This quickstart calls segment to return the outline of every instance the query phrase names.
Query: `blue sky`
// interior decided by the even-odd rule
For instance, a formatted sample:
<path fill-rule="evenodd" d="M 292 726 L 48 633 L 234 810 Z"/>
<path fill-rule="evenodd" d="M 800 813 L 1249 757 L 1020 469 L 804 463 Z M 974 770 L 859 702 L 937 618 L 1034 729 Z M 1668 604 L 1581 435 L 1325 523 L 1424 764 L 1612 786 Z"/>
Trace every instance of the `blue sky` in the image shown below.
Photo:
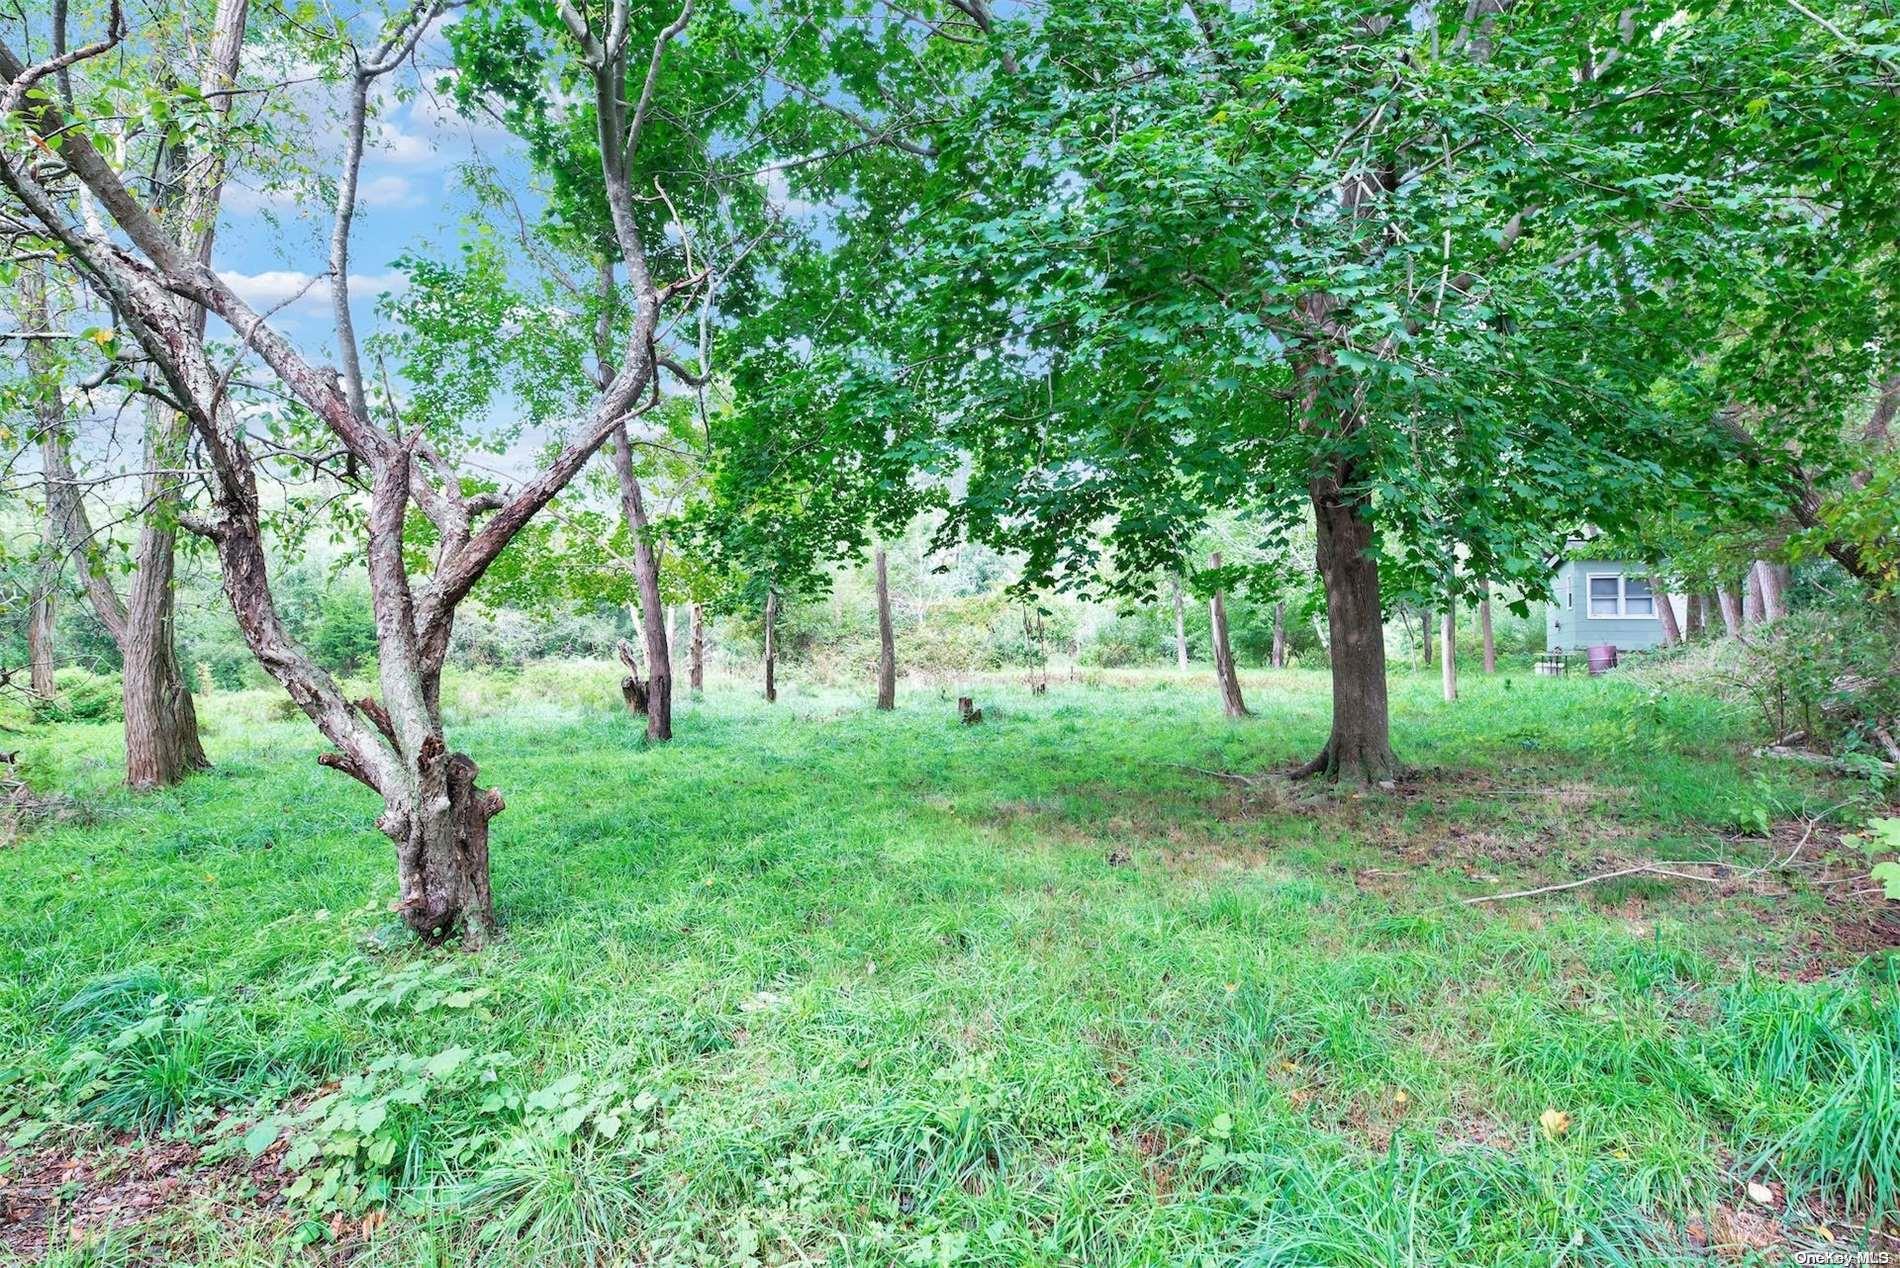
<path fill-rule="evenodd" d="M 352 300 L 360 339 L 374 329 L 376 295 L 402 286 L 392 261 L 409 252 L 448 258 L 456 252 L 470 203 L 458 180 L 457 169 L 477 159 L 497 169 L 534 213 L 520 143 L 492 123 L 464 119 L 435 87 L 447 69 L 447 49 L 437 31 L 423 41 L 412 61 L 379 85 L 361 177 L 351 252 Z M 310 181 L 272 188 L 255 172 L 238 170 L 227 185 L 213 265 L 252 304 L 264 310 L 289 302 L 271 321 L 311 355 L 331 363 L 335 355 L 326 267 L 333 207 L 328 196 Z M 305 165 L 329 178 L 337 171 L 341 137 L 341 91 L 333 87 L 301 82 L 283 90 L 308 120 L 299 143 L 310 147 Z M 296 79 L 308 69 L 290 66 L 285 75 Z"/>

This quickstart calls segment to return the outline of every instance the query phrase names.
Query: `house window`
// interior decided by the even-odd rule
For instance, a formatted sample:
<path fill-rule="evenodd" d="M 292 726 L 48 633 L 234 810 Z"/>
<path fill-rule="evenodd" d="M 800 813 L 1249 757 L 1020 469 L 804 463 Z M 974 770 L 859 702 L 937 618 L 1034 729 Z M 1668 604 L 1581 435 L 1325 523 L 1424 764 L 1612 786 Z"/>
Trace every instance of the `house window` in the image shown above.
<path fill-rule="evenodd" d="M 1587 617 L 1594 619 L 1637 618 L 1652 618 L 1656 615 L 1654 595 L 1647 577 L 1629 577 L 1618 574 L 1595 574 L 1587 577 L 1588 599 Z"/>

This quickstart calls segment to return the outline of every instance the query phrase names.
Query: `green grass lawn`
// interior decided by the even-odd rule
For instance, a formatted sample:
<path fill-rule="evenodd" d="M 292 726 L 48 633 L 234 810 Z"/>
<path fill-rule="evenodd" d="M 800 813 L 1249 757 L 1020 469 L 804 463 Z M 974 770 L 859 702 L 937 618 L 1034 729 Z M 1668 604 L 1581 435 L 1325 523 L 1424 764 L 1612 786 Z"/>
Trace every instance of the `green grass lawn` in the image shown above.
<path fill-rule="evenodd" d="M 907 688 L 894 715 L 875 713 L 863 693 L 791 690 L 770 708 L 739 683 L 679 704 L 676 742 L 654 749 L 615 708 L 614 669 L 595 665 L 456 683 L 450 730 L 509 803 L 493 830 L 494 886 L 506 939 L 479 957 L 419 950 L 390 913 L 394 865 L 367 792 L 315 763 L 315 733 L 254 695 L 204 700 L 214 770 L 171 792 L 137 798 L 118 789 L 116 728 L 71 726 L 25 737 L 26 770 L 72 799 L 57 820 L 0 851 L 0 1100 L 8 1107 L 0 1199 L 65 1186 L 34 1208 L 50 1263 L 265 1263 L 311 1255 L 366 1264 L 1548 1264 L 1773 1261 L 1794 1246 L 1855 1241 L 1894 1206 L 1900 1159 L 1899 1024 L 1891 964 L 1854 940 L 1814 874 L 1734 873 L 1712 884 L 1647 875 L 1482 907 L 1457 899 L 1587 876 L 1635 861 L 1721 859 L 1742 870 L 1787 855 L 1812 817 L 1853 793 L 1748 764 L 1737 718 L 1717 701 L 1618 680 L 1471 679 L 1451 706 L 1427 677 L 1394 678 L 1395 741 L 1422 774 L 1394 792 L 1340 800 L 1270 777 L 1324 739 L 1327 679 L 1299 671 L 1248 678 L 1252 720 L 1226 722 L 1202 677 L 1122 675 L 1112 683 L 980 686 L 981 726 L 957 727 L 950 692 Z M 1850 806 L 1815 828 L 1803 857 L 1820 857 Z M 0 1226 L 17 1255 L 42 1254 L 17 1222 Z"/>

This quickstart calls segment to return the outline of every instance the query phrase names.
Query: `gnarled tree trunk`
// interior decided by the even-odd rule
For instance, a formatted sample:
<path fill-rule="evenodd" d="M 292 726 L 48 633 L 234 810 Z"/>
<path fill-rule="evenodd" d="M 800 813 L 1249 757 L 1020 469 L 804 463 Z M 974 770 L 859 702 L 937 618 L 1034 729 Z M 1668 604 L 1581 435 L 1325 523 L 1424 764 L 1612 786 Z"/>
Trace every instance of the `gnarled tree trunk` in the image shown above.
<path fill-rule="evenodd" d="M 1248 711 L 1244 703 L 1230 645 L 1222 592 L 1217 588 L 1210 597 L 1210 622 L 1216 673 L 1226 715 L 1230 717 L 1248 716 Z M 1216 552 L 1209 560 L 1215 570 L 1221 567 L 1221 556 Z"/>
<path fill-rule="evenodd" d="M 875 552 L 876 591 L 880 649 L 877 682 L 877 708 L 881 710 L 893 710 L 895 701 L 895 669 L 894 636 L 890 600 L 886 551 L 880 547 Z"/>
<path fill-rule="evenodd" d="M 1331 732 L 1323 750 L 1297 772 L 1300 777 L 1317 775 L 1345 784 L 1369 784 L 1396 779 L 1402 770 L 1390 744 L 1383 620 L 1377 563 L 1372 551 L 1372 526 L 1348 491 L 1358 475 L 1348 460 L 1342 459 L 1313 477 L 1309 489 L 1316 520 L 1316 557 L 1327 600 L 1328 645 L 1332 669 L 1333 714 Z"/>

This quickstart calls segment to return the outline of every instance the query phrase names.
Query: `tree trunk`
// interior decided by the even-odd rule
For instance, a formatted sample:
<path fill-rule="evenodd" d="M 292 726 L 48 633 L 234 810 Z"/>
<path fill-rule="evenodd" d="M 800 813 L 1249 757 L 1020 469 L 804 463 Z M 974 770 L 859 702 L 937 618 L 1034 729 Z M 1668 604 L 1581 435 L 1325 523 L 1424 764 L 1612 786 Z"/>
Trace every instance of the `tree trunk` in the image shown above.
<path fill-rule="evenodd" d="M 1497 665 L 1496 650 L 1491 611 L 1490 585 L 1487 580 L 1483 585 L 1479 611 L 1483 659 L 1483 672 L 1488 675 L 1495 674 Z"/>
<path fill-rule="evenodd" d="M 1761 592 L 1764 622 L 1771 623 L 1782 619 L 1787 613 L 1786 593 L 1789 570 L 1787 566 L 1759 560 L 1754 568 Z"/>
<path fill-rule="evenodd" d="M 1700 593 L 1691 592 L 1685 596 L 1685 609 L 1683 627 L 1684 642 L 1691 641 L 1703 633 L 1705 620 L 1704 613 L 1704 599 Z"/>
<path fill-rule="evenodd" d="M 1270 653 L 1270 664 L 1275 669 L 1282 669 L 1286 668 L 1288 643 L 1285 619 L 1285 602 L 1278 601 L 1274 604 L 1272 639 Z"/>
<path fill-rule="evenodd" d="M 61 572 L 61 548 L 55 519 L 48 507 L 43 526 L 43 556 L 36 568 L 33 590 L 30 599 L 26 633 L 29 667 L 29 684 L 33 695 L 42 700 L 52 700 L 57 692 L 54 677 L 55 659 L 54 644 L 56 596 Z"/>
<path fill-rule="evenodd" d="M 489 853 L 489 821 L 505 807 L 499 792 L 476 787 L 477 766 L 467 755 L 446 753 L 441 740 L 431 735 L 411 773 L 418 789 L 416 808 L 388 809 L 382 821 L 397 841 L 399 898 L 396 908 L 410 929 L 431 945 L 439 945 L 460 929 L 464 950 L 475 951 L 485 947 L 497 930 L 490 884 Z"/>
<path fill-rule="evenodd" d="M 163 585 L 163 615 L 150 624 L 141 622 L 131 627 L 121 649 L 127 784 L 145 790 L 177 784 L 193 771 L 210 767 L 200 742 L 192 697 L 172 644 L 171 589 L 168 582 Z"/>
<path fill-rule="evenodd" d="M 1732 639 L 1740 637 L 1742 629 L 1742 612 L 1734 591 L 1726 587 L 1717 587 L 1716 598 L 1727 636 Z"/>
<path fill-rule="evenodd" d="M 691 620 L 689 654 L 689 679 L 691 689 L 695 692 L 703 691 L 704 670 L 705 636 L 703 605 L 694 602 L 691 607 Z"/>
<path fill-rule="evenodd" d="M 1248 711 L 1243 700 L 1230 645 L 1222 593 L 1217 588 L 1210 598 L 1210 621 L 1216 672 L 1226 715 L 1230 717 L 1248 716 Z M 1221 565 L 1221 556 L 1217 553 L 1211 556 L 1211 566 L 1217 570 Z"/>
<path fill-rule="evenodd" d="M 1176 576 L 1173 580 L 1172 586 L 1177 669 L 1184 672 L 1190 667 L 1185 629 L 1184 612 L 1185 608 L 1183 590 L 1180 578 Z"/>
<path fill-rule="evenodd" d="M 776 702 L 775 670 L 776 650 L 776 638 L 775 629 L 778 611 L 779 599 L 775 589 L 769 589 L 766 598 L 764 616 L 764 696 L 767 703 Z"/>
<path fill-rule="evenodd" d="M 1750 564 L 1744 579 L 1743 626 L 1753 626 L 1764 622 L 1766 615 L 1762 578 L 1762 565 L 1759 560 Z"/>
<path fill-rule="evenodd" d="M 1402 771 L 1390 743 L 1383 620 L 1377 563 L 1372 551 L 1372 525 L 1344 492 L 1358 481 L 1349 459 L 1315 475 L 1309 488 L 1316 519 L 1316 560 L 1325 590 L 1332 680 L 1333 717 L 1330 736 L 1320 753 L 1296 773 L 1300 777 L 1315 775 L 1344 784 L 1371 784 L 1394 780 Z"/>
<path fill-rule="evenodd" d="M 634 547 L 634 561 L 647 670 L 647 739 L 658 742 L 671 740 L 671 657 L 668 643 L 665 613 L 660 592 L 660 564 L 653 547 L 640 484 L 633 470 L 629 436 L 623 424 L 614 434 L 614 465 L 620 489 L 623 515 Z"/>
<path fill-rule="evenodd" d="M 1662 641 L 1664 647 L 1673 647 L 1681 644 L 1683 640 L 1681 630 L 1676 617 L 1671 594 L 1658 589 L 1652 591 L 1662 629 Z"/>
<path fill-rule="evenodd" d="M 880 649 L 877 682 L 877 708 L 881 710 L 893 710 L 895 702 L 895 665 L 894 638 L 890 600 L 886 551 L 880 547 L 875 552 L 876 591 Z"/>
<path fill-rule="evenodd" d="M 1442 690 L 1444 699 L 1448 702 L 1456 701 L 1458 692 L 1457 683 L 1455 619 L 1455 608 L 1449 601 L 1441 617 Z"/>
<path fill-rule="evenodd" d="M 1428 607 L 1419 609 L 1419 636 L 1420 668 L 1429 670 L 1432 665 L 1434 657 L 1432 627 L 1432 613 Z"/>

